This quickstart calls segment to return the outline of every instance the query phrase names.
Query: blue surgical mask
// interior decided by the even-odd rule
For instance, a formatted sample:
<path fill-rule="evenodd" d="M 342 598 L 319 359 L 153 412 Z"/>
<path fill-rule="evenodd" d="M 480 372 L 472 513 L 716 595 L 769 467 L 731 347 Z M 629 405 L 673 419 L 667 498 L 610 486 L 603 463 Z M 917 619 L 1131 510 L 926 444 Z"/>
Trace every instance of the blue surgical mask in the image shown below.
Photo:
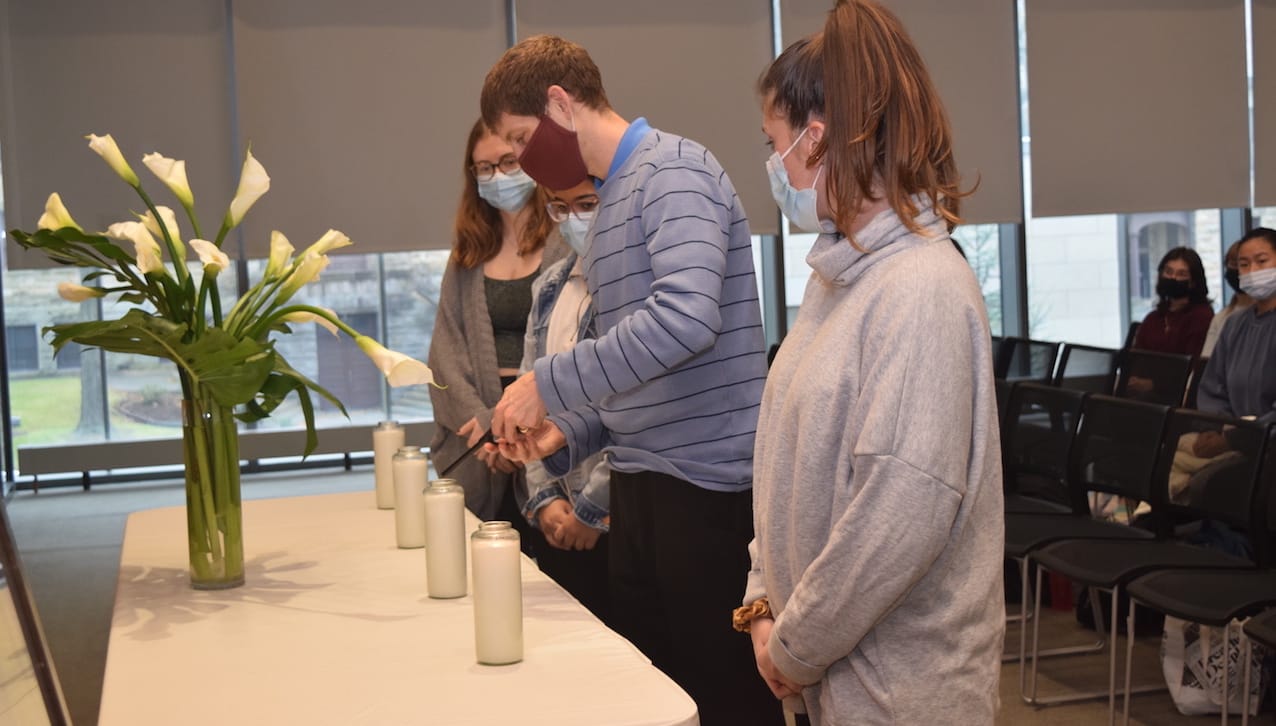
<path fill-rule="evenodd" d="M 582 217 L 573 212 L 565 221 L 559 224 L 560 233 L 574 251 L 580 256 L 584 256 L 588 251 L 592 238 L 588 235 L 596 213 L 592 212 L 587 213 Z"/>
<path fill-rule="evenodd" d="M 1249 273 L 1240 274 L 1240 285 L 1244 292 L 1257 300 L 1265 300 L 1276 295 L 1276 267 L 1260 269 Z"/>
<path fill-rule="evenodd" d="M 520 169 L 508 174 L 495 169 L 492 179 L 478 181 L 478 193 L 482 199 L 497 209 L 512 213 L 520 210 L 525 206 L 535 189 L 536 182 Z"/>
<path fill-rule="evenodd" d="M 793 150 L 810 128 L 806 127 L 784 153 L 773 152 L 766 164 L 773 197 L 777 205 L 785 216 L 800 229 L 809 232 L 819 232 L 823 231 L 817 211 L 817 185 L 822 166 L 817 170 L 815 179 L 809 189 L 797 190 L 790 183 L 783 161 Z"/>

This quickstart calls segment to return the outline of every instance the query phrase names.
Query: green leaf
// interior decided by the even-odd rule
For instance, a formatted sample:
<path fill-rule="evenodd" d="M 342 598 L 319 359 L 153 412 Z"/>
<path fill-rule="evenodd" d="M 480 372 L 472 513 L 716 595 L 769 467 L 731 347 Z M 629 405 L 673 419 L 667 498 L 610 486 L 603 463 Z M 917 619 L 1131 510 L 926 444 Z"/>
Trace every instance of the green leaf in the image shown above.
<path fill-rule="evenodd" d="M 176 361 L 180 355 L 181 339 L 186 333 L 187 327 L 134 308 L 117 320 L 105 321 L 92 321 L 54 325 L 42 329 L 45 335 L 52 334 L 51 344 L 56 352 L 70 342 L 76 342 L 87 347 L 94 347 L 113 352 L 145 355 Z"/>
<path fill-rule="evenodd" d="M 182 347 L 181 354 L 198 382 L 207 388 L 219 404 L 232 407 L 250 402 L 262 387 L 275 364 L 273 350 L 253 340 L 237 339 L 222 329 L 214 327 L 206 329 L 199 339 Z"/>

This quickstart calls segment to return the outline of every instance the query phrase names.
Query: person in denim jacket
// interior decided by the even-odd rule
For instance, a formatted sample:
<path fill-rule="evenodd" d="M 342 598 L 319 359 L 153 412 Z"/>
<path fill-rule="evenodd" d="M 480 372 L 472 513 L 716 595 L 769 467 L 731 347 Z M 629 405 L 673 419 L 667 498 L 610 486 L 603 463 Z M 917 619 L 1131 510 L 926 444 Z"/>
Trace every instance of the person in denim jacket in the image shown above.
<path fill-rule="evenodd" d="M 538 460 L 526 463 L 528 500 L 522 511 L 532 525 L 540 529 L 551 548 L 538 548 L 537 558 L 540 568 L 558 582 L 600 619 L 608 618 L 607 538 L 610 472 L 601 453 L 590 456 L 560 479 L 552 477 Z M 599 199 L 591 182 L 585 182 L 564 192 L 550 192 L 549 212 L 573 251 L 545 270 L 532 284 L 532 304 L 524 344 L 521 371 L 529 371 L 537 358 L 571 348 L 577 341 L 595 337 L 595 311 L 580 266 L 581 255 L 589 248 L 590 226 Z"/>

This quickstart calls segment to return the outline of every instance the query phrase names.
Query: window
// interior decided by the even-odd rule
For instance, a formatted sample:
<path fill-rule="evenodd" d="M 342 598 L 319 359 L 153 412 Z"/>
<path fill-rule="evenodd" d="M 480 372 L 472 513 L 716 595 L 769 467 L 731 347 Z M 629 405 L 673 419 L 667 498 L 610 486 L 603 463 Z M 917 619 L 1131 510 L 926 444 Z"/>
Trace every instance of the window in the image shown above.
<path fill-rule="evenodd" d="M 1259 227 L 1276 228 L 1276 207 L 1259 207 L 1253 209 L 1253 222 L 1254 226 Z"/>
<path fill-rule="evenodd" d="M 29 325 L 6 325 L 7 359 L 9 369 L 14 372 L 36 371 L 39 367 L 39 351 L 37 347 L 38 340 L 35 326 Z"/>

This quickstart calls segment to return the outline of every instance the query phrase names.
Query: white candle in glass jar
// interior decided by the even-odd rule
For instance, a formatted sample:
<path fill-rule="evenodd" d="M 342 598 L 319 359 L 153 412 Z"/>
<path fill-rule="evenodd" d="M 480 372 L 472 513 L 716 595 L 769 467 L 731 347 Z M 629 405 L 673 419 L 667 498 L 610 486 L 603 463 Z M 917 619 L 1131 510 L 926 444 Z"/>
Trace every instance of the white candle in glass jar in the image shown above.
<path fill-rule="evenodd" d="M 471 537 L 472 587 L 474 606 L 476 654 L 479 664 L 498 665 L 520 662 L 523 657 L 521 566 L 519 534 L 508 521 L 483 522 Z"/>
<path fill-rule="evenodd" d="M 441 479 L 431 482 L 425 493 L 426 559 L 428 595 L 432 598 L 455 598 L 464 596 L 467 591 L 464 504 L 464 491 L 457 481 L 449 479 Z"/>
<path fill-rule="evenodd" d="M 420 447 L 402 447 L 393 457 L 393 472 L 395 492 L 395 509 L 396 541 L 399 548 L 419 548 L 425 546 L 425 515 L 423 494 L 427 481 L 427 459 Z"/>
<path fill-rule="evenodd" d="M 376 504 L 379 509 L 393 509 L 395 504 L 395 498 L 392 460 L 395 453 L 404 446 L 405 436 L 403 428 L 395 421 L 382 421 L 373 430 L 374 473 Z"/>

